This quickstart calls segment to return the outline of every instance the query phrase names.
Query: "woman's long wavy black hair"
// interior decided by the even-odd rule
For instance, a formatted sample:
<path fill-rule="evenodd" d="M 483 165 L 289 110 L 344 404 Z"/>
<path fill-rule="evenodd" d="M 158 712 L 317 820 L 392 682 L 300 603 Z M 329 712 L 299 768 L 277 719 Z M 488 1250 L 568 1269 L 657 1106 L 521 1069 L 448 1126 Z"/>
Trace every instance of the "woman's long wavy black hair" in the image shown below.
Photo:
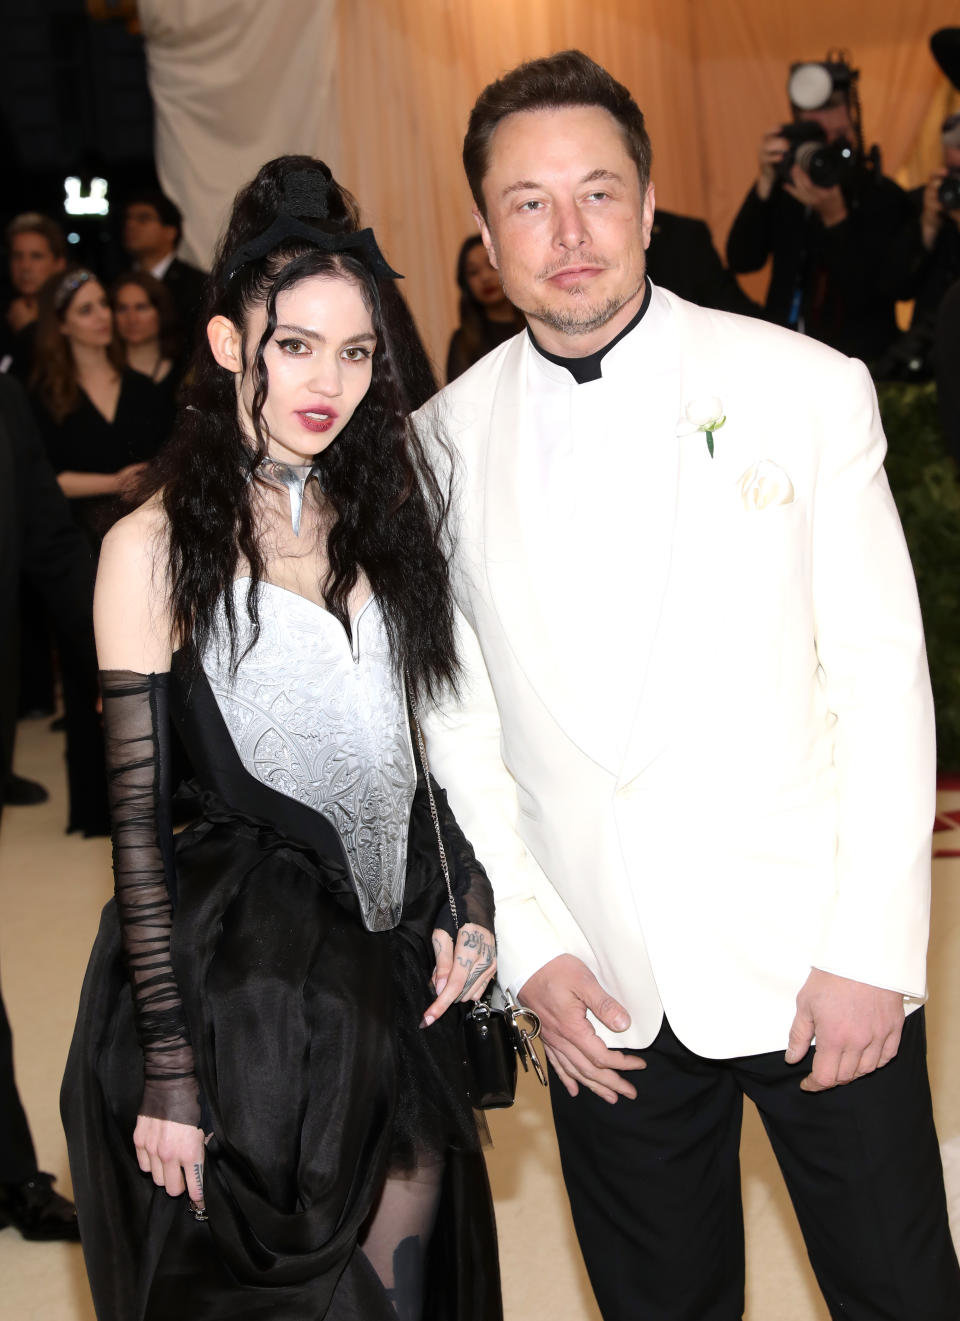
<path fill-rule="evenodd" d="M 435 695 L 443 685 L 456 683 L 452 596 L 442 540 L 449 495 L 434 473 L 407 416 L 437 389 L 430 365 L 407 306 L 392 280 L 377 281 L 358 255 L 322 251 L 301 238 L 292 238 L 228 276 L 230 259 L 240 246 L 263 233 L 280 211 L 285 182 L 291 174 L 314 170 L 326 184 L 326 217 L 301 219 L 328 232 L 346 234 L 360 227 L 355 199 L 334 183 L 324 163 L 305 156 L 285 156 L 267 163 L 237 196 L 208 284 L 204 319 L 224 315 L 242 332 L 244 372 L 252 373 L 254 438 L 246 437 L 239 421 L 235 376 L 217 364 L 204 338 L 196 347 L 175 433 L 151 471 L 144 494 L 159 491 L 168 524 L 169 589 L 174 632 L 195 667 L 214 633 L 217 604 L 223 600 L 233 665 L 249 648 L 240 649 L 232 586 L 241 556 L 249 566 L 250 584 L 245 598 L 254 645 L 259 634 L 258 587 L 266 572 L 253 501 L 256 468 L 268 449 L 263 410 L 270 384 L 263 352 L 276 328 L 277 295 L 313 275 L 340 278 L 356 284 L 370 310 L 377 337 L 370 388 L 341 434 L 317 458 L 321 487 L 334 515 L 326 547 L 329 568 L 319 586 L 328 608 L 349 634 L 348 600 L 362 570 L 380 602 L 397 671 L 406 675 L 412 698 Z M 265 305 L 267 324 L 254 349 L 245 342 L 251 309 Z"/>

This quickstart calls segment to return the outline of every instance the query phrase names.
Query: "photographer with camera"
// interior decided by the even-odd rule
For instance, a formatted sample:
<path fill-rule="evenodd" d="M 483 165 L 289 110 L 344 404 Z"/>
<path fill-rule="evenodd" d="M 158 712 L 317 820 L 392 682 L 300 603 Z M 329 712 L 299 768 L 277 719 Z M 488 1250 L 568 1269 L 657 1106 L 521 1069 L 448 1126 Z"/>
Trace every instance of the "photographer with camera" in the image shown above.
<path fill-rule="evenodd" d="M 912 269 L 915 304 L 910 328 L 891 353 L 889 375 L 906 380 L 928 380 L 933 376 L 938 355 L 935 349 L 939 311 L 947 293 L 960 278 L 960 111 L 947 116 L 941 127 L 942 166 L 932 172 L 926 184 L 911 191 L 912 214 L 901 237 L 901 246 Z M 957 89 L 960 85 L 960 27 L 940 29 L 930 39 L 931 52 L 944 73 Z"/>
<path fill-rule="evenodd" d="M 930 380 L 934 377 L 935 361 L 934 343 L 939 310 L 947 292 L 960 278 L 960 116 L 960 112 L 948 116 L 941 128 L 943 166 L 932 172 L 928 181 L 908 194 L 913 210 L 892 254 L 897 266 L 907 266 L 911 280 L 910 296 L 915 299 L 910 326 L 876 365 L 876 375 L 883 379 L 913 382 Z"/>
<path fill-rule="evenodd" d="M 941 128 L 941 140 L 943 151 L 943 166 L 932 173 L 926 186 L 915 190 L 913 194 L 920 204 L 920 240 L 927 253 L 934 254 L 939 246 L 945 246 L 955 253 L 960 253 L 960 111 L 946 118 Z M 958 263 L 955 258 L 954 269 L 959 275 Z"/>
<path fill-rule="evenodd" d="M 738 274 L 760 270 L 772 255 L 773 267 L 765 308 L 767 319 L 814 337 L 847 354 L 868 360 L 878 358 L 896 337 L 895 301 L 909 294 L 909 262 L 890 259 L 890 252 L 910 215 L 910 200 L 894 181 L 881 174 L 878 148 L 864 151 L 857 83 L 859 75 L 844 55 L 830 54 L 824 62 L 792 64 L 788 84 L 793 121 L 767 133 L 760 144 L 758 176 L 734 221 L 727 243 L 728 266 Z"/>

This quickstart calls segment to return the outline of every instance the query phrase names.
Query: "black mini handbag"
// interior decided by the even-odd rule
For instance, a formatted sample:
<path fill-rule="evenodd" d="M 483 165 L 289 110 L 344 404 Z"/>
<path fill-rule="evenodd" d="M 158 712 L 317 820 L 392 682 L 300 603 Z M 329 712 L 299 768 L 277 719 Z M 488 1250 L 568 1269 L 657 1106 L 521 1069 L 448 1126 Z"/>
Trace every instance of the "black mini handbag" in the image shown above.
<path fill-rule="evenodd" d="M 472 1105 L 477 1109 L 507 1108 L 514 1103 L 518 1076 L 518 1058 L 526 1073 L 531 1067 L 542 1085 L 547 1086 L 547 1078 L 534 1044 L 541 1031 L 540 1019 L 534 1012 L 519 1007 L 495 981 L 481 999 L 468 1007 L 463 1005 L 463 1046 L 468 1079 L 467 1091 Z M 425 778 L 440 860 L 455 930 L 460 926 L 441 829 L 430 777 L 425 744 L 419 723 L 414 716 L 413 722 Z"/>
<path fill-rule="evenodd" d="M 547 1079 L 533 1042 L 540 1032 L 539 1016 L 509 1000 L 496 981 L 485 995 L 466 1011 L 463 1021 L 464 1041 L 469 1080 L 468 1093 L 472 1104 L 478 1109 L 506 1108 L 514 1103 L 518 1076 L 517 1063 L 519 1058 L 525 1072 L 531 1067 L 542 1085 L 547 1086 Z"/>

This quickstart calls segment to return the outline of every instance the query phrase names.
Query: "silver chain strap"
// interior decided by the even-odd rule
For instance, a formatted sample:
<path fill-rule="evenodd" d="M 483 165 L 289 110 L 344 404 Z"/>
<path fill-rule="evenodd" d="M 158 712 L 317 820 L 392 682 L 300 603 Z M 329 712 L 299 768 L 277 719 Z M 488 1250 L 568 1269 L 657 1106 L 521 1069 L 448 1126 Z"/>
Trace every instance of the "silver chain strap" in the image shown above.
<path fill-rule="evenodd" d="M 459 932 L 460 925 L 453 893 L 448 862 L 442 836 L 434 794 L 432 788 L 428 761 L 424 737 L 416 714 L 411 711 L 411 718 L 415 732 L 426 784 L 431 814 L 437 839 L 440 861 L 446 884 L 449 904 L 456 932 Z"/>
<path fill-rule="evenodd" d="M 504 1012 L 511 1024 L 515 1036 L 514 1047 L 526 1072 L 529 1060 L 541 1085 L 548 1086 L 548 1080 L 533 1043 L 541 1031 L 540 1019 L 533 1011 L 522 1009 L 514 1003 L 508 993 L 500 991 L 505 1003 Z M 411 707 L 411 717 L 425 778 L 431 813 L 436 834 L 441 865 L 446 883 L 449 904 L 455 927 L 458 933 L 460 926 L 450 878 L 450 874 L 431 782 L 425 740 L 418 720 Z M 490 1006 L 481 1000 L 470 1012 L 490 1015 Z M 500 989 L 494 984 L 495 991 Z"/>

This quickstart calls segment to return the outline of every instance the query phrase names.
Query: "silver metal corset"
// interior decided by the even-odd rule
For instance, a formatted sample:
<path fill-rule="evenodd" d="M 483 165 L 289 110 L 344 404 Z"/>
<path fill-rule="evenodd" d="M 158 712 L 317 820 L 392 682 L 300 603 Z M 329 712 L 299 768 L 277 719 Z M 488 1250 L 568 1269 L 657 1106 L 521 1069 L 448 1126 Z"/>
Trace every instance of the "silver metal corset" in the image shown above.
<path fill-rule="evenodd" d="M 263 583 L 259 594 L 260 636 L 255 647 L 241 661 L 236 675 L 231 675 L 225 621 L 221 605 L 218 634 L 203 657 L 203 667 L 244 769 L 265 785 L 312 808 L 332 822 L 342 841 L 366 927 L 373 932 L 396 927 L 403 903 L 409 818 L 417 780 L 404 692 L 394 673 L 382 614 L 374 598 L 365 605 L 354 622 L 352 647 L 338 619 L 316 604 L 275 584 Z M 234 583 L 235 608 L 241 639 L 250 632 L 245 602 L 248 578 Z"/>

